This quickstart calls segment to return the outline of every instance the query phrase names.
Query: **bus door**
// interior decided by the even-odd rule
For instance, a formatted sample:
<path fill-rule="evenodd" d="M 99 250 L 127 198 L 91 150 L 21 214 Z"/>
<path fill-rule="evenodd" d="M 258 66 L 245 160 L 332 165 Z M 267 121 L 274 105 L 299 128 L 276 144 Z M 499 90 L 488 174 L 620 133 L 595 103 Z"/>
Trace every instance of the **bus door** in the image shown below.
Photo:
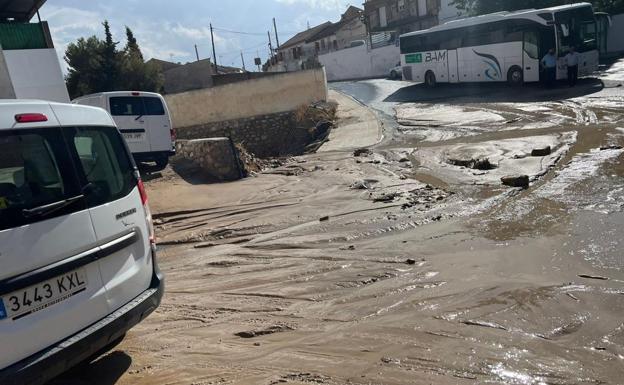
<path fill-rule="evenodd" d="M 536 31 L 526 31 L 523 35 L 523 62 L 524 82 L 536 82 L 540 80 L 540 67 L 539 37 L 539 33 Z"/>
<path fill-rule="evenodd" d="M 458 54 L 456 49 L 452 50 L 447 51 L 448 58 L 447 56 L 448 64 L 448 81 L 451 83 L 455 83 L 459 82 L 458 61 Z"/>

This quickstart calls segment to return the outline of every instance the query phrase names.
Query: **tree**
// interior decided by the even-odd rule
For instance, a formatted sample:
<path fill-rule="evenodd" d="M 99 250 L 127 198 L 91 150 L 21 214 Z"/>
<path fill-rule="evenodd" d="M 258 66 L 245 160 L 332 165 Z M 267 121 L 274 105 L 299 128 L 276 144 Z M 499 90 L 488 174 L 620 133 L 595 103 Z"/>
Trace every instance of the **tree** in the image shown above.
<path fill-rule="evenodd" d="M 69 66 L 69 70 L 66 79 L 68 91 L 72 98 L 78 97 L 90 93 L 97 92 L 102 82 L 100 78 L 102 73 L 102 60 L 103 44 L 96 36 L 92 36 L 87 39 L 81 38 L 75 43 L 69 44 L 65 54 L 65 60 Z"/>
<path fill-rule="evenodd" d="M 163 83 L 163 77 L 159 68 L 156 64 L 145 63 L 140 47 L 131 29 L 126 26 L 127 43 L 122 52 L 117 49 L 119 43 L 114 41 L 109 24 L 106 20 L 103 24 L 104 28 L 105 39 L 101 40 L 94 36 L 79 39 L 74 43 L 69 44 L 65 54 L 65 60 L 70 68 L 66 77 L 67 87 L 71 97 L 75 98 L 87 94 L 110 91 L 122 90 L 159 91 Z"/>
<path fill-rule="evenodd" d="M 108 21 L 106 19 L 103 23 L 105 34 L 105 39 L 103 43 L 102 60 L 102 79 L 103 83 L 101 86 L 101 92 L 114 90 L 116 87 L 120 72 L 120 60 L 119 53 L 117 50 L 117 46 L 118 42 L 114 42 Z"/>
<path fill-rule="evenodd" d="M 126 27 L 127 44 L 123 52 L 121 83 L 125 89 L 131 90 L 154 91 L 158 91 L 161 87 L 163 83 L 163 77 L 158 66 L 152 63 L 145 63 L 142 53 L 135 37 L 131 29 Z"/>
<path fill-rule="evenodd" d="M 136 55 L 142 60 L 143 60 L 143 56 L 139 46 L 138 45 L 136 38 L 134 36 L 133 32 L 130 28 L 126 26 L 127 45 L 126 46 L 125 50 L 126 54 L 132 54 Z"/>

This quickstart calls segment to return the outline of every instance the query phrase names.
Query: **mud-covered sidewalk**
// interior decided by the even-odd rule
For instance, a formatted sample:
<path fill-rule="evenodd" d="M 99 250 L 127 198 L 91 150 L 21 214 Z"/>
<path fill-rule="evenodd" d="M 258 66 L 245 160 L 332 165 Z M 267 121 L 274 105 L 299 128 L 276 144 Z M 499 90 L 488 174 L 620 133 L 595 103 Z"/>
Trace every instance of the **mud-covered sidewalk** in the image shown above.
<path fill-rule="evenodd" d="M 55 384 L 131 385 L 212 384 L 463 384 L 486 383 L 517 384 L 619 384 L 624 374 L 624 288 L 620 262 L 597 258 L 619 256 L 623 203 L 616 190 L 624 186 L 623 132 L 617 128 L 622 118 L 600 109 L 612 120 L 599 126 L 603 112 L 593 121 L 560 111 L 560 105 L 531 109 L 529 118 L 511 121 L 510 107 L 519 115 L 525 105 L 499 106 L 490 115 L 465 113 L 493 107 L 471 104 L 450 114 L 455 120 L 419 123 L 417 109 L 454 107 L 399 104 L 396 113 L 402 123 L 397 131 L 385 126 L 385 140 L 375 146 L 384 117 L 351 100 L 340 107 L 338 127 L 321 153 L 292 158 L 254 177 L 234 183 L 205 185 L 182 179 L 170 170 L 147 184 L 160 244 L 159 262 L 167 277 L 167 291 L 161 308 L 130 333 L 117 350 L 56 380 Z M 484 170 L 450 164 L 448 158 L 484 153 L 501 168 Z M 526 191 L 500 185 L 501 169 L 531 173 L 532 187 Z M 551 118 L 537 118 L 547 108 L 566 122 L 551 130 L 537 122 L 551 122 Z M 475 126 L 467 141 L 447 136 L 445 132 L 468 131 Z M 552 147 L 549 155 L 530 156 L 534 147 Z M 463 115 L 467 120 L 454 131 L 450 129 Z M 353 129 L 354 122 L 368 129 L 364 134 Z M 409 136 L 416 126 L 422 128 L 416 136 Z M 353 150 L 364 145 L 373 146 L 368 150 Z M 499 134 L 504 129 L 515 134 Z"/>

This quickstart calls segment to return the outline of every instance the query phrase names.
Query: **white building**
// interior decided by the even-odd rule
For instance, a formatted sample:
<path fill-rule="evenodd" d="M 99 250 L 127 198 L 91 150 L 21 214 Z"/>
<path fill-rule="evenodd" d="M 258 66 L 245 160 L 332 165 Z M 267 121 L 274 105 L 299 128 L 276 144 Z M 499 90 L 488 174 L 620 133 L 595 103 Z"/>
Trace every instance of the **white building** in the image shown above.
<path fill-rule="evenodd" d="M 36 99 L 63 102 L 69 102 L 69 98 L 58 56 L 53 44 L 47 23 L 41 21 L 30 23 L 46 0 L 0 0 L 0 98 Z"/>

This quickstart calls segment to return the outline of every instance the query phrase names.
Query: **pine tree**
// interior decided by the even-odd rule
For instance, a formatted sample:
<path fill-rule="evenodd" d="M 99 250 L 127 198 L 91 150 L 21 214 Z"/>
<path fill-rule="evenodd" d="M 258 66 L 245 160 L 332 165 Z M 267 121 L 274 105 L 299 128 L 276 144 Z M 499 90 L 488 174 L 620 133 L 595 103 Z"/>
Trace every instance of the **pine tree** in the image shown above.
<path fill-rule="evenodd" d="M 136 39 L 134 36 L 133 32 L 130 28 L 126 26 L 126 30 L 127 42 L 126 49 L 125 47 L 126 54 L 130 54 L 135 55 L 138 57 L 143 61 L 144 59 L 141 51 L 139 47 Z"/>
<path fill-rule="evenodd" d="M 70 43 L 65 54 L 65 60 L 68 64 L 69 70 L 66 79 L 67 87 L 71 97 L 75 98 L 84 95 L 98 92 L 130 90 L 159 92 L 164 81 L 160 68 L 155 63 L 145 63 L 143 55 L 131 29 L 126 27 L 127 44 L 121 52 L 116 48 L 119 43 L 113 40 L 109 24 L 106 20 L 103 24 L 106 39 L 101 40 L 94 36 L 87 39 L 81 38 L 75 43 Z"/>
<path fill-rule="evenodd" d="M 119 54 L 117 50 L 117 46 L 118 42 L 114 42 L 108 21 L 106 19 L 103 24 L 105 31 L 105 39 L 103 43 L 102 60 L 102 70 L 103 74 L 102 79 L 102 83 L 99 92 L 112 91 L 117 89 L 117 82 L 119 78 L 120 67 L 119 64 Z"/>

